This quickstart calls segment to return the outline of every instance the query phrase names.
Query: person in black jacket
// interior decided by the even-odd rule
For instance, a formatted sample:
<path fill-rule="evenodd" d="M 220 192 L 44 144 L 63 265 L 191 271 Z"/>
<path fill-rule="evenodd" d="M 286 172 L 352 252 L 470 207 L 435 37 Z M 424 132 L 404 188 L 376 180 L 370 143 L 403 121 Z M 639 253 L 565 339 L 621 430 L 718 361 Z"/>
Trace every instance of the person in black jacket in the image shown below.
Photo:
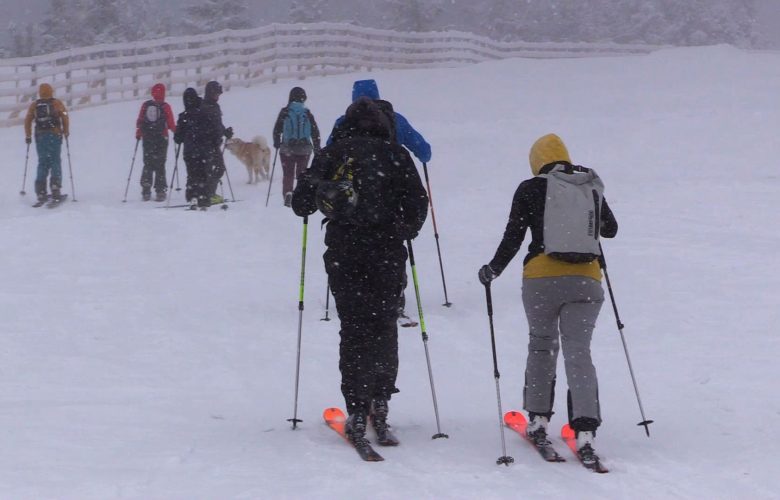
<path fill-rule="evenodd" d="M 601 421 L 596 372 L 591 359 L 590 344 L 595 323 L 604 299 L 601 283 L 602 276 L 597 254 L 577 254 L 578 262 L 569 253 L 558 254 L 545 246 L 545 234 L 569 238 L 572 231 L 564 230 L 554 233 L 561 224 L 551 224 L 545 214 L 549 200 L 556 192 L 548 193 L 548 176 L 553 175 L 560 179 L 573 178 L 562 182 L 582 183 L 572 177 L 585 175 L 588 181 L 599 178 L 592 171 L 573 166 L 563 141 L 556 134 L 549 134 L 536 141 L 530 152 L 531 170 L 535 176 L 521 183 L 515 193 L 503 238 L 492 260 L 480 269 L 478 275 L 480 282 L 486 285 L 501 274 L 520 249 L 527 230 L 531 231 L 531 240 L 524 260 L 522 298 L 530 329 L 524 392 L 524 408 L 529 414 L 528 436 L 539 445 L 549 443 L 546 430 L 552 413 L 559 341 L 562 346 L 569 390 L 569 423 L 577 436 L 577 447 L 584 463 L 595 463 L 598 459 L 593 449 L 593 438 Z M 601 198 L 598 208 L 592 207 L 600 237 L 613 238 L 619 226 L 605 199 Z M 594 228 L 585 239 L 593 241 Z M 598 247 L 588 240 L 586 245 L 593 245 L 598 253 Z"/>
<path fill-rule="evenodd" d="M 341 388 L 349 415 L 347 426 L 350 439 L 358 446 L 365 442 L 366 422 L 370 412 L 380 444 L 391 445 L 398 443 L 387 429 L 388 399 L 397 391 L 395 384 L 398 366 L 397 323 L 399 301 L 407 255 L 404 241 L 415 237 L 424 223 L 427 213 L 428 197 L 412 160 L 405 148 L 390 140 L 390 123 L 371 99 L 361 98 L 348 107 L 345 120 L 352 134 L 322 149 L 314 159 L 312 166 L 300 176 L 292 198 L 292 208 L 298 216 L 307 216 L 319 208 L 328 218 L 325 241 L 327 248 L 324 258 L 329 283 L 341 324 L 340 369 L 342 376 Z"/>
<path fill-rule="evenodd" d="M 220 96 L 223 92 L 221 85 L 215 81 L 209 81 L 206 86 L 203 100 L 200 109 L 200 118 L 203 125 L 199 127 L 200 139 L 207 152 L 206 162 L 209 179 L 208 183 L 209 199 L 211 204 L 220 203 L 224 200 L 215 194 L 222 176 L 226 172 L 222 150 L 223 138 L 230 139 L 233 135 L 232 127 L 225 128 L 222 121 L 222 112 L 218 102 Z"/>
<path fill-rule="evenodd" d="M 209 207 L 209 177 L 206 164 L 210 149 L 201 140 L 203 123 L 200 111 L 202 100 L 194 88 L 187 88 L 184 92 L 183 96 L 184 112 L 180 113 L 178 119 L 174 136 L 175 143 L 181 145 L 183 150 L 183 157 L 186 167 L 187 177 L 185 195 L 187 201 L 198 207 Z"/>

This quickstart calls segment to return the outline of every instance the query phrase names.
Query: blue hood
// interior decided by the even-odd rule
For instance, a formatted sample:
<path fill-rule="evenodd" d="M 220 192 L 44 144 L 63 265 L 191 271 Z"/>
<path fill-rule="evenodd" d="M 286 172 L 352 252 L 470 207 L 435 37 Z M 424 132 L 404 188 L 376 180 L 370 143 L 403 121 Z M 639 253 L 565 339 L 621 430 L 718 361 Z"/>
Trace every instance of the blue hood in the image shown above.
<path fill-rule="evenodd" d="M 379 99 L 380 98 L 377 85 L 374 79 L 364 80 L 355 81 L 353 85 L 352 98 L 353 102 L 362 97 L 367 97 L 373 100 Z"/>

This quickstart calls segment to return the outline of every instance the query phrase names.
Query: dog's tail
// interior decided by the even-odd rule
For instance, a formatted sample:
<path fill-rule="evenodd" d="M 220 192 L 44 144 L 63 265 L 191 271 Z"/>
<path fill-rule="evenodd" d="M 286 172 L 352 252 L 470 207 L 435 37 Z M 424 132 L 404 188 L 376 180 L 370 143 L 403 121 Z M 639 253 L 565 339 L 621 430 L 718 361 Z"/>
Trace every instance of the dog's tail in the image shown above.
<path fill-rule="evenodd" d="M 257 135 L 259 136 L 255 136 L 252 140 L 253 143 L 258 145 L 259 146 L 263 149 L 268 149 L 268 147 L 267 140 L 262 136 Z"/>

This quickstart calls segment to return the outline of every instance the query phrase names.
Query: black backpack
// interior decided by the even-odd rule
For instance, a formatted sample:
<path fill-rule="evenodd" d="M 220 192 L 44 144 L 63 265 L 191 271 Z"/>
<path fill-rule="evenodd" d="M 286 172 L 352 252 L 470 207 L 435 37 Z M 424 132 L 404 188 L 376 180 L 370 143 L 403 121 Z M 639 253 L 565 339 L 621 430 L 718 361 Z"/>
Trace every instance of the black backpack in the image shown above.
<path fill-rule="evenodd" d="M 163 107 L 163 103 L 159 103 L 153 100 L 150 100 L 145 103 L 141 129 L 144 135 L 149 135 L 156 134 L 161 136 L 165 130 L 166 122 L 165 113 Z"/>
<path fill-rule="evenodd" d="M 36 101 L 35 112 L 35 118 L 36 128 L 39 130 L 51 130 L 57 127 L 59 120 L 58 114 L 55 109 L 53 99 L 40 99 Z"/>

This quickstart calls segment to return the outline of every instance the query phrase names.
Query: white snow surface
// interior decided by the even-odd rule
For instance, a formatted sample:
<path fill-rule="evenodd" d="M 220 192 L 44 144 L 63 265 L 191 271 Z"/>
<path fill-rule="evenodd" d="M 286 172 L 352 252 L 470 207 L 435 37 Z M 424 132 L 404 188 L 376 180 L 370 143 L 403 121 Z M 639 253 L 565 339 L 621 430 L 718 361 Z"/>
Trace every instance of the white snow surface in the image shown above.
<path fill-rule="evenodd" d="M 221 97 L 225 121 L 242 138 L 267 137 L 292 85 L 302 84 L 324 135 L 348 103 L 353 79 L 377 78 L 381 93 L 423 133 L 434 148 L 429 170 L 451 308 L 445 308 L 431 218 L 414 243 L 442 430 L 450 439 L 430 439 L 437 430 L 420 329 L 400 329 L 400 393 L 391 401 L 391 420 L 403 445 L 381 451 L 387 461 L 367 464 L 320 419 L 323 408 L 342 404 L 338 366 L 338 321 L 323 322 L 326 286 L 320 216 L 309 223 L 298 415 L 304 422 L 294 432 L 286 419 L 293 417 L 302 221 L 282 205 L 279 164 L 268 209 L 264 206 L 267 184 L 247 185 L 244 167 L 225 153 L 236 202 L 228 211 L 189 212 L 140 201 L 140 149 L 126 204 L 122 202 L 134 144 L 134 122 L 140 101 L 73 112 L 70 147 L 77 200 L 53 210 L 31 208 L 36 155 L 32 149 L 25 198 L 18 194 L 26 154 L 21 127 L 0 130 L 6 182 L 0 202 L 0 240 L 4 242 L 0 273 L 0 499 L 273 499 L 736 498 L 777 498 L 778 442 L 773 436 L 780 423 L 779 377 L 780 272 L 777 263 L 780 140 L 780 53 L 748 53 L 723 46 L 663 51 L 641 57 L 552 60 L 506 60 L 453 69 L 364 73 L 232 90 Z M 530 175 L 526 153 L 535 139 L 553 131 L 565 140 L 575 162 L 598 169 L 620 226 L 618 238 L 604 242 L 612 283 L 647 417 L 656 420 L 645 437 L 614 314 L 606 301 L 592 341 L 604 421 L 595 443 L 612 473 L 598 476 L 583 469 L 556 437 L 567 464 L 547 464 L 511 430 L 506 432 L 507 451 L 516 461 L 509 467 L 495 465 L 501 449 L 485 293 L 476 276 L 479 267 L 490 260 L 502 236 L 515 187 Z M 528 329 L 521 303 L 522 251 L 492 287 L 503 410 L 521 409 Z M 560 359 L 553 433 L 566 421 L 565 375 Z M 71 193 L 66 152 L 63 147 L 64 191 Z M 408 311 L 416 312 L 412 285 L 407 290 Z M 176 113 L 182 108 L 178 97 L 170 99 Z"/>

